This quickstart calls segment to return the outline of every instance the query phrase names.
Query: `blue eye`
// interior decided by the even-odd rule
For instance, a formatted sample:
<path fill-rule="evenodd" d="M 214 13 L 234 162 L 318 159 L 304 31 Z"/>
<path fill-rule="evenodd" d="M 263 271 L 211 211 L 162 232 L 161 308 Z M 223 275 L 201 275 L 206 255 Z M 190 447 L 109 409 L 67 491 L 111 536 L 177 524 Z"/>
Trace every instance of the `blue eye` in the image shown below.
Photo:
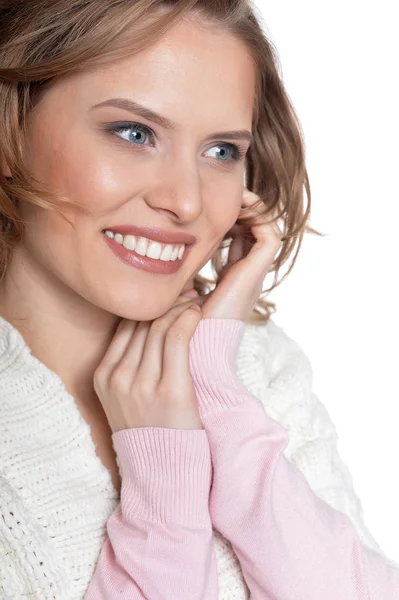
<path fill-rule="evenodd" d="M 139 123 L 126 122 L 108 124 L 106 130 L 131 143 L 134 145 L 145 145 L 145 136 L 148 136 L 153 144 L 155 143 L 155 136 L 151 129 Z M 214 146 L 221 148 L 219 151 L 219 156 L 223 159 L 218 162 L 238 162 L 244 159 L 247 150 L 231 143 L 219 142 Z M 122 137 L 121 133 L 128 133 L 127 137 Z M 229 152 L 232 156 L 227 156 Z"/>
<path fill-rule="evenodd" d="M 226 144 L 228 143 L 223 144 L 220 143 L 215 147 L 219 147 L 219 157 L 221 157 L 222 158 L 224 162 L 228 162 L 230 160 L 239 160 L 240 154 L 240 149 L 236 146 L 233 144 Z M 228 155 L 228 153 L 233 153 L 231 158 Z M 227 159 L 225 158 L 227 155 Z M 213 148 L 209 149 L 212 150 Z"/>
<path fill-rule="evenodd" d="M 138 141 L 139 143 L 133 145 L 144 145 L 143 139 L 144 135 L 148 135 L 151 139 L 152 142 L 156 139 L 150 129 L 146 127 L 139 124 L 131 123 L 123 123 L 114 125 L 116 126 L 108 129 L 118 134 L 129 132 L 127 139 L 130 142 L 134 142 Z"/>

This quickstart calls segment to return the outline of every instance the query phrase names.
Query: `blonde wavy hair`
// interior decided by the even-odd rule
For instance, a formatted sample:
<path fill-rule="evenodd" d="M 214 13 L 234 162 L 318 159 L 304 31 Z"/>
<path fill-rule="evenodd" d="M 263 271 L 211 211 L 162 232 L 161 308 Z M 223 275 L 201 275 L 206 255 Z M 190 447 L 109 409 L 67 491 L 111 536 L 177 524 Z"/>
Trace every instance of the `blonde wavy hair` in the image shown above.
<path fill-rule="evenodd" d="M 273 286 L 263 290 L 248 323 L 267 323 L 276 305 L 264 298 L 285 279 L 294 266 L 305 232 L 325 236 L 307 224 L 310 213 L 311 197 L 309 181 L 305 163 L 305 146 L 299 121 L 282 81 L 280 65 L 276 49 L 263 30 L 261 18 L 248 0 L 7 0 L 0 9 L 0 124 L 0 283 L 4 278 L 13 248 L 22 238 L 25 225 L 19 212 L 19 201 L 29 202 L 58 213 L 60 217 L 69 222 L 58 206 L 61 201 L 76 205 L 33 178 L 24 164 L 21 148 L 27 129 L 27 117 L 44 92 L 62 78 L 84 69 L 105 65 L 132 55 L 150 46 L 183 17 L 197 18 L 198 23 L 223 29 L 241 40 L 252 56 L 257 73 L 255 101 L 252 128 L 254 139 L 247 156 L 245 167 L 247 188 L 259 196 L 263 215 L 274 214 L 274 220 L 282 220 L 284 237 L 280 251 L 269 271 L 275 273 Z M 232 238 L 226 235 L 211 259 L 213 280 L 197 274 L 194 280 L 195 287 L 201 296 L 215 288 L 224 265 L 223 250 L 230 245 Z M 291 264 L 281 280 L 277 281 L 279 270 L 293 253 Z M 128 34 L 128 27 L 134 23 L 134 36 Z M 251 224 L 251 218 L 244 215 L 242 223 Z M 12 176 L 4 175 L 7 167 Z M 308 201 L 305 208 L 304 188 Z"/>

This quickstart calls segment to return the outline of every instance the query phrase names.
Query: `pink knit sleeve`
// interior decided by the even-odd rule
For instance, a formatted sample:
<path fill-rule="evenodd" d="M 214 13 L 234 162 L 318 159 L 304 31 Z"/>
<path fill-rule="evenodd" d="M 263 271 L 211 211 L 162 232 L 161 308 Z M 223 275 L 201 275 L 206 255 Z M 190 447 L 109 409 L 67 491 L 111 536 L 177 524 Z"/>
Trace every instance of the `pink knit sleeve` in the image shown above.
<path fill-rule="evenodd" d="M 209 494 L 212 471 L 211 457 L 206 434 L 203 429 L 190 430 L 147 427 L 122 430 L 113 434 L 113 444 L 119 460 L 122 482 L 120 503 L 107 521 L 108 537 L 101 551 L 92 580 L 85 596 L 85 600 L 201 600 L 216 599 L 218 595 L 216 562 L 212 544 L 212 526 L 209 513 Z"/>
<path fill-rule="evenodd" d="M 283 452 L 288 443 L 288 435 L 284 428 L 267 414 L 263 406 L 241 383 L 234 368 L 237 351 L 245 329 L 245 322 L 236 319 L 206 318 L 201 320 L 190 342 L 190 369 L 196 391 L 201 418 L 209 440 L 214 470 L 210 499 L 210 511 L 213 524 L 231 543 L 237 555 L 253 599 L 330 600 L 399 600 L 399 566 L 388 562 L 380 555 L 362 545 L 349 518 L 326 503 L 315 495 L 300 470 L 284 456 Z"/>

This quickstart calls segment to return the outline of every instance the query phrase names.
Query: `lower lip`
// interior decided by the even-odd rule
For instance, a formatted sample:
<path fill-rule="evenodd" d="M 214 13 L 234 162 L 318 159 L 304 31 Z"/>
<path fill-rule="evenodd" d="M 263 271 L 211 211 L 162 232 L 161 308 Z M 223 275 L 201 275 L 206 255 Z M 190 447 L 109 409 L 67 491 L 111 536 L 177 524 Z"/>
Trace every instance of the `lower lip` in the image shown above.
<path fill-rule="evenodd" d="M 163 261 L 139 255 L 133 251 L 129 251 L 125 247 L 103 233 L 102 234 L 110 248 L 121 261 L 133 267 L 154 273 L 163 274 L 173 274 L 179 270 L 188 254 L 193 246 L 193 244 L 186 246 L 184 252 L 182 259 L 177 259 L 174 261 Z"/>

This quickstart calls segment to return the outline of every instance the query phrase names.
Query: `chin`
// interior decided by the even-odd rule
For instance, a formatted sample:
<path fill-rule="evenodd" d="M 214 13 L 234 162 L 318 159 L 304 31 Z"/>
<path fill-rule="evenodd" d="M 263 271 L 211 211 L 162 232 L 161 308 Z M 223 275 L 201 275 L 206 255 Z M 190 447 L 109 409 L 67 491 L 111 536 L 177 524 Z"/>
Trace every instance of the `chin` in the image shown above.
<path fill-rule="evenodd" d="M 116 306 L 113 307 L 108 311 L 124 319 L 142 322 L 154 320 L 162 316 L 171 309 L 174 303 L 174 300 L 168 303 L 162 302 L 162 304 L 154 300 L 152 301 L 146 301 L 144 298 L 136 301 L 123 302 Z"/>
<path fill-rule="evenodd" d="M 110 285 L 90 291 L 74 290 L 89 303 L 89 311 L 92 315 L 94 310 L 98 309 L 101 312 L 105 311 L 108 315 L 134 321 L 152 321 L 162 316 L 170 310 L 175 304 L 177 299 L 182 292 L 172 294 L 172 289 L 166 290 L 162 293 L 155 293 L 153 288 L 148 291 L 143 289 L 140 291 L 136 285 L 132 287 L 125 286 L 118 292 L 117 288 Z"/>

